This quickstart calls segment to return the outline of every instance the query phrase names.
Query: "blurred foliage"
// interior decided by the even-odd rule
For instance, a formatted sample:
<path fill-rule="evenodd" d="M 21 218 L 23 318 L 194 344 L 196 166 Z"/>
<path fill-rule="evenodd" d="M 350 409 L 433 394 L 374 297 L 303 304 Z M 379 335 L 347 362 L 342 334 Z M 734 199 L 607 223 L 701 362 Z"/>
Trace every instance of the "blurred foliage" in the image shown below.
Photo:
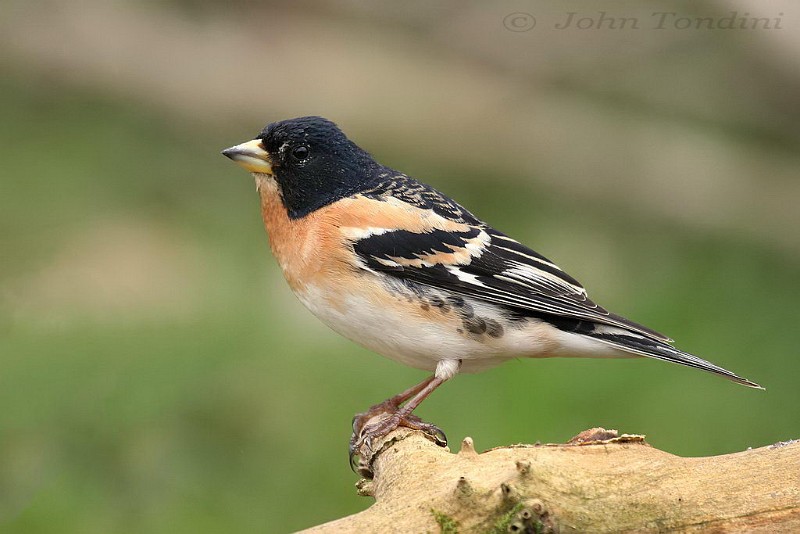
<path fill-rule="evenodd" d="M 351 415 L 419 381 L 425 375 L 376 356 L 327 331 L 295 302 L 270 256 L 250 178 L 217 154 L 220 149 L 248 138 L 261 124 L 234 122 L 213 127 L 138 101 L 72 85 L 15 66 L 0 77 L 0 158 L 3 162 L 0 231 L 3 256 L 0 277 L 0 529 L 18 532 L 233 532 L 294 530 L 364 509 L 371 501 L 356 496 L 346 457 Z M 750 390 L 705 373 L 649 360 L 570 360 L 516 361 L 481 375 L 457 377 L 424 403 L 418 414 L 444 427 L 454 445 L 470 434 L 481 449 L 516 442 L 562 442 L 587 427 L 602 426 L 646 434 L 653 445 L 679 455 L 713 455 L 798 437 L 798 333 L 792 322 L 800 295 L 798 261 L 753 241 L 697 231 L 623 210 L 557 195 L 530 176 L 497 176 L 489 180 L 472 170 L 405 159 L 363 137 L 360 142 L 377 155 L 458 198 L 476 213 L 550 257 L 586 284 L 595 300 L 620 313 L 674 336 L 679 346 L 767 386 L 767 393 Z"/>

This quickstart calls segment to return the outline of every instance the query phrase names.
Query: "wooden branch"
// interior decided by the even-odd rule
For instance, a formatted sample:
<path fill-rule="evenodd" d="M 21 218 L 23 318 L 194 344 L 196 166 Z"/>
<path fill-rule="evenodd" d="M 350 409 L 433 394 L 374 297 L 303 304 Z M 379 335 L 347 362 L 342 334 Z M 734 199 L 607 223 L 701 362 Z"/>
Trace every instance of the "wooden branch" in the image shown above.
<path fill-rule="evenodd" d="M 465 438 L 457 455 L 435 445 L 420 433 L 401 428 L 382 439 L 369 461 L 375 475 L 373 480 L 362 479 L 357 485 L 359 494 L 373 496 L 376 502 L 363 512 L 312 528 L 305 532 L 627 532 L 701 531 L 728 532 L 800 532 L 800 439 L 713 458 L 681 458 L 648 446 L 642 436 L 617 435 L 615 431 L 596 429 L 583 432 L 564 445 L 520 445 L 498 448 L 477 454 L 470 438 Z"/>

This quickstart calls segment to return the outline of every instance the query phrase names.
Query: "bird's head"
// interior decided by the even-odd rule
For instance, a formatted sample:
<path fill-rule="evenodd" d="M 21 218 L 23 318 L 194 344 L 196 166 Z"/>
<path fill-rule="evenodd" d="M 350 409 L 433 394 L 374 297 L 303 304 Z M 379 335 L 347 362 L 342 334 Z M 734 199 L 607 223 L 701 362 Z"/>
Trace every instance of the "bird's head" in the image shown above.
<path fill-rule="evenodd" d="M 277 183 L 283 204 L 290 218 L 300 218 L 322 207 L 366 188 L 375 180 L 380 172 L 380 167 L 368 153 L 349 140 L 333 122 L 320 117 L 310 116 L 275 122 L 266 126 L 255 139 L 227 149 L 221 153 L 255 175 L 266 175 Z"/>

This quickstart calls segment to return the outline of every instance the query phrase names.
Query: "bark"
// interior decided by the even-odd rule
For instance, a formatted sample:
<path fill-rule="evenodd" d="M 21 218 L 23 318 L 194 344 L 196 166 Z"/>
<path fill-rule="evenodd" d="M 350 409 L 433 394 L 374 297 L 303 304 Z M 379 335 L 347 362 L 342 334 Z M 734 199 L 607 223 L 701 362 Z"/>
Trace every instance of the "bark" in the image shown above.
<path fill-rule="evenodd" d="M 363 479 L 356 485 L 360 494 L 374 497 L 375 503 L 363 512 L 311 528 L 305 532 L 679 532 L 800 532 L 800 439 L 716 457 L 683 458 L 652 448 L 641 436 L 623 435 L 601 429 L 587 430 L 563 445 L 514 445 L 477 453 L 470 438 L 465 438 L 457 455 L 434 444 L 420 433 L 399 428 L 376 445 L 374 454 L 366 458 L 374 473 L 374 480 Z"/>

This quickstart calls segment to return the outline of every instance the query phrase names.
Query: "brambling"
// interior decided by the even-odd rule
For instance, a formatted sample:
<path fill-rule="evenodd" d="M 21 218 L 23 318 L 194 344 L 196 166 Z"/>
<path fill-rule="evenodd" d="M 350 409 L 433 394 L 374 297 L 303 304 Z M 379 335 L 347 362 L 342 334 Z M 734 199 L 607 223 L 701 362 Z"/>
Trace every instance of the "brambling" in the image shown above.
<path fill-rule="evenodd" d="M 436 189 L 379 163 L 347 137 L 334 123 L 319 117 L 304 117 L 268 124 L 254 140 L 223 150 L 223 154 L 253 174 L 260 197 L 262 214 L 272 250 L 292 291 L 315 316 L 340 334 L 373 351 L 410 366 L 433 372 L 425 381 L 354 417 L 350 448 L 352 464 L 354 452 L 400 426 L 422 430 L 442 445 L 447 441 L 440 429 L 412 415 L 412 411 L 436 388 L 460 372 L 478 372 L 518 357 L 649 357 L 709 371 L 746 386 L 761 388 L 758 384 L 672 346 L 669 337 L 610 312 L 592 301 L 583 286 L 550 260 L 490 226 Z"/>

